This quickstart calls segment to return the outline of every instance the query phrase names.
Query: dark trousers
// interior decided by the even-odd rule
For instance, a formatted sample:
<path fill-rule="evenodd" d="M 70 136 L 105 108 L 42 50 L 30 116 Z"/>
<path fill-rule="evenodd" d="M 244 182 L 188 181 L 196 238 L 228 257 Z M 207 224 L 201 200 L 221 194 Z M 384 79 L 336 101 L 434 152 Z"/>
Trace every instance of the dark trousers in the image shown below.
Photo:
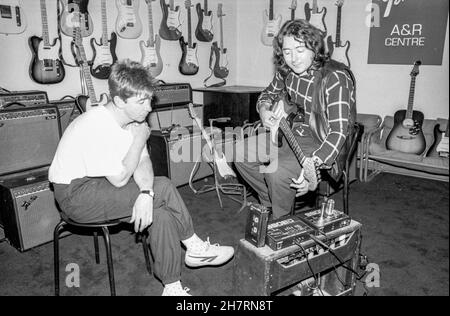
<path fill-rule="evenodd" d="M 291 188 L 292 178 L 298 178 L 301 171 L 301 167 L 291 148 L 288 144 L 285 138 L 283 138 L 282 146 L 276 149 L 270 139 L 270 133 L 263 132 L 255 136 L 251 136 L 236 144 L 235 166 L 245 181 L 258 193 L 261 204 L 272 207 L 273 214 L 273 218 L 278 218 L 289 213 L 293 206 L 296 190 Z M 297 127 L 297 130 L 301 131 L 301 135 L 295 131 L 294 135 L 303 151 L 306 156 L 311 156 L 312 152 L 319 147 L 314 140 L 308 127 Z"/>
<path fill-rule="evenodd" d="M 153 222 L 149 228 L 150 244 L 155 261 L 154 266 L 154 274 L 165 284 L 171 283 L 181 279 L 182 256 L 180 242 L 191 237 L 194 233 L 192 220 L 185 204 L 176 188 L 167 177 L 155 177 L 154 182 Z M 71 219 L 81 222 L 95 222 L 127 217 L 131 216 L 134 203 L 140 191 L 136 183 L 131 178 L 128 184 L 120 188 L 115 188 L 106 178 L 91 178 L 75 179 L 68 185 L 54 184 L 55 197 L 61 208 Z"/>

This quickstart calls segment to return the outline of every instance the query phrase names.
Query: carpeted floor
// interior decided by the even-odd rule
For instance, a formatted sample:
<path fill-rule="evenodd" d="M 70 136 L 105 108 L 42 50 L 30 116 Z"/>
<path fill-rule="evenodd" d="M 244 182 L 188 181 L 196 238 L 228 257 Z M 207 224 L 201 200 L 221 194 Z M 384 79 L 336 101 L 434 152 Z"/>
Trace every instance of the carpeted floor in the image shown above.
<path fill-rule="evenodd" d="M 352 217 L 363 224 L 362 231 L 363 236 L 361 252 L 368 256 L 369 261 L 378 265 L 381 273 L 380 287 L 365 289 L 359 281 L 355 295 L 449 295 L 449 184 L 445 183 L 390 174 L 381 174 L 369 183 L 353 182 L 350 191 L 350 212 Z M 0 245 L 0 295 L 53 295 L 53 250 L 52 243 L 21 253 L 3 241 Z M 61 279 L 62 295 L 109 295 L 109 287 L 103 247 L 101 243 L 101 264 L 95 265 L 92 237 L 71 235 L 61 240 Z M 246 216 L 245 212 L 236 215 L 237 203 L 225 198 L 225 210 L 220 210 L 215 193 L 194 196 L 188 187 L 181 187 L 180 191 L 191 211 L 197 234 L 204 238 L 209 236 L 212 243 L 236 245 L 243 236 Z M 135 243 L 134 235 L 126 230 L 112 236 L 117 295 L 161 295 L 162 285 L 146 272 L 142 247 Z M 223 296 L 234 295 L 232 285 L 233 265 L 233 260 L 224 266 L 190 269 L 184 266 L 182 271 L 183 285 L 189 287 L 193 295 L 206 296 Z M 80 269 L 80 287 L 65 287 L 65 279 L 69 274 L 64 269 L 69 263 L 76 263 Z M 341 207 L 341 193 L 335 197 L 337 206 Z"/>

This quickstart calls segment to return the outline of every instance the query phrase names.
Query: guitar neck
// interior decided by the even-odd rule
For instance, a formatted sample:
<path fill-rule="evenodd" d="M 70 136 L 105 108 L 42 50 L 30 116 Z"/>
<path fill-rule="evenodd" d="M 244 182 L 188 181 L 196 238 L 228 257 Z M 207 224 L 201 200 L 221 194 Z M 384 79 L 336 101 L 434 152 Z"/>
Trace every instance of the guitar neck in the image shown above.
<path fill-rule="evenodd" d="M 191 11 L 190 7 L 187 8 L 188 24 L 188 45 L 191 49 L 193 46 L 192 42 L 191 19 Z"/>
<path fill-rule="evenodd" d="M 415 87 L 416 77 L 412 75 L 410 85 L 410 89 L 408 103 L 407 109 L 406 113 L 405 118 L 411 119 L 413 116 L 413 109 L 414 99 Z"/>
<path fill-rule="evenodd" d="M 174 11 L 175 10 L 174 1 L 175 0 L 169 0 L 169 6 L 172 11 Z"/>
<path fill-rule="evenodd" d="M 78 27 L 74 28 L 75 38 L 75 44 L 77 48 L 79 56 L 80 61 L 80 65 L 85 82 L 88 93 L 89 98 L 92 104 L 98 104 L 96 97 L 92 80 L 90 73 L 90 69 L 82 42 L 81 33 L 81 29 Z"/>
<path fill-rule="evenodd" d="M 288 123 L 285 118 L 281 118 L 279 126 L 289 144 L 295 155 L 300 164 L 303 165 L 304 162 L 306 158 L 295 137 Z"/>
<path fill-rule="evenodd" d="M 107 46 L 108 44 L 107 17 L 106 0 L 102 0 L 101 3 L 101 7 L 102 25 L 102 44 L 103 46 Z"/>
<path fill-rule="evenodd" d="M 274 19 L 273 4 L 273 0 L 270 0 L 269 11 L 269 20 L 273 20 Z"/>
<path fill-rule="evenodd" d="M 42 34 L 43 38 L 44 46 L 50 46 L 49 34 L 48 29 L 48 21 L 46 8 L 46 4 L 45 0 L 40 0 L 41 19 L 42 23 L 42 29 L 43 27 Z"/>
<path fill-rule="evenodd" d="M 341 34 L 341 19 L 342 5 L 339 5 L 337 9 L 337 14 L 336 31 L 336 42 L 335 46 L 340 47 L 341 45 L 341 38 L 340 40 Z"/>
<path fill-rule="evenodd" d="M 154 35 L 153 22 L 152 5 L 152 1 L 150 0 L 148 3 L 148 11 L 149 29 L 149 38 L 148 40 L 149 46 L 153 47 L 154 45 Z"/>
<path fill-rule="evenodd" d="M 223 54 L 224 47 L 223 32 L 223 20 L 222 15 L 219 20 L 220 24 L 220 49 Z"/>
<path fill-rule="evenodd" d="M 207 15 L 208 13 L 208 1 L 206 0 L 204 0 L 204 15 Z"/>
<path fill-rule="evenodd" d="M 312 13 L 317 14 L 319 10 L 318 11 L 318 7 L 317 0 L 313 0 L 313 3 L 311 11 Z"/>
<path fill-rule="evenodd" d="M 291 20 L 295 20 L 295 9 L 291 9 Z"/>

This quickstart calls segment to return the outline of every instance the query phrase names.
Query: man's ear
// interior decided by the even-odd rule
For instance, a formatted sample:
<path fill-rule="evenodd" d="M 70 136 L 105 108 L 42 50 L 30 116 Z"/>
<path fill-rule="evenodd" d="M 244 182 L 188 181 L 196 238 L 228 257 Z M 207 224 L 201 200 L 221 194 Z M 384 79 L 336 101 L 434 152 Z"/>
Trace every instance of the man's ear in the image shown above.
<path fill-rule="evenodd" d="M 114 104 L 118 107 L 118 108 L 123 109 L 125 105 L 125 103 L 119 96 L 115 96 L 113 99 Z"/>

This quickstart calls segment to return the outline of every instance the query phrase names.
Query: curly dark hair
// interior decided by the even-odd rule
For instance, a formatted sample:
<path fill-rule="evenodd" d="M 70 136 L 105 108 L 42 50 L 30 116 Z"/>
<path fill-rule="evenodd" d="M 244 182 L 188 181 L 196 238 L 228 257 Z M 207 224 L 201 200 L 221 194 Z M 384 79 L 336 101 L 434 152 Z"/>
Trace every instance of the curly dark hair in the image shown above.
<path fill-rule="evenodd" d="M 284 60 L 282 48 L 283 48 L 283 40 L 285 36 L 292 36 L 297 40 L 305 43 L 306 48 L 312 50 L 315 54 L 311 68 L 311 70 L 317 70 L 323 66 L 325 62 L 329 59 L 329 55 L 325 51 L 324 37 L 322 31 L 312 25 L 308 21 L 301 19 L 286 21 L 281 28 L 278 34 L 274 39 L 273 43 L 274 49 L 274 63 L 278 71 L 285 77 L 291 70 Z"/>

